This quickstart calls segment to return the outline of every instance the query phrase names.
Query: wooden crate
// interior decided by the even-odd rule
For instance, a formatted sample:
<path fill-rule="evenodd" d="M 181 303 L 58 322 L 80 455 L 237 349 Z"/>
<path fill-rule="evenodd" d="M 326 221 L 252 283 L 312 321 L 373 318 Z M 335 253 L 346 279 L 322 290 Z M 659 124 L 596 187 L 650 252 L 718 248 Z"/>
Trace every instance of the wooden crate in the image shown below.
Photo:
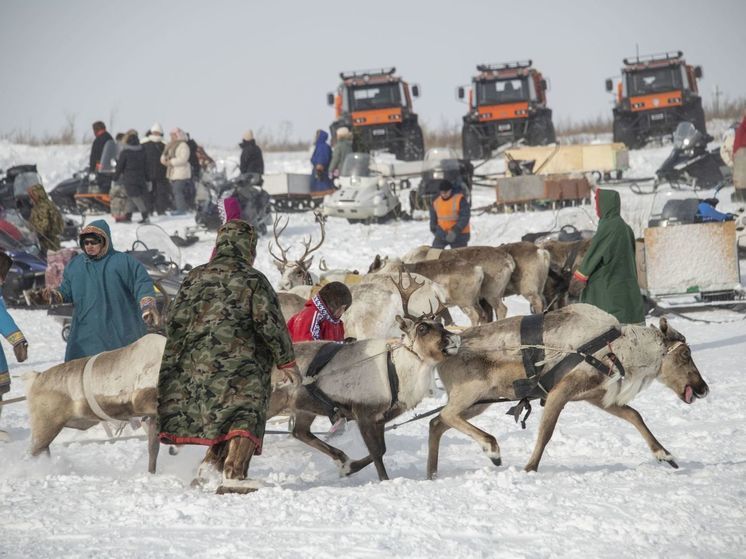
<path fill-rule="evenodd" d="M 514 159 L 535 161 L 534 173 L 542 175 L 580 173 L 596 171 L 605 172 L 621 171 L 629 168 L 629 152 L 623 143 L 613 143 L 611 144 L 583 144 L 523 147 L 510 149 L 505 152 Z"/>

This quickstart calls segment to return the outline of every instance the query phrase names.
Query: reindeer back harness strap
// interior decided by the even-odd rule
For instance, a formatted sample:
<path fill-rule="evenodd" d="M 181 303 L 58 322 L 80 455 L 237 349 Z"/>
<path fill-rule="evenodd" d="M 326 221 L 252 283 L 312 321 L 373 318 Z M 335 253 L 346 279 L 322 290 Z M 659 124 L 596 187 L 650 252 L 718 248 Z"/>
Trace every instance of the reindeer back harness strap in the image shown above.
<path fill-rule="evenodd" d="M 116 423 L 114 424 L 122 423 L 122 421 L 114 418 L 105 413 L 105 412 L 97 402 L 92 384 L 91 374 L 98 354 L 92 356 L 85 364 L 82 376 L 83 393 L 86 400 L 93 413 L 102 421 Z"/>
<path fill-rule="evenodd" d="M 520 423 L 525 430 L 525 422 L 531 411 L 530 399 L 544 399 L 556 384 L 568 373 L 584 360 L 605 376 L 613 376 L 614 370 L 592 355 L 621 336 L 621 330 L 612 328 L 575 349 L 569 351 L 567 355 L 546 372 L 543 365 L 536 367 L 545 357 L 543 345 L 544 314 L 524 316 L 521 321 L 520 330 L 523 362 L 527 378 L 514 381 L 513 386 L 518 404 L 510 408 L 507 414 L 513 416 L 518 423 L 521 412 L 527 411 Z M 606 356 L 613 364 L 615 369 L 623 377 L 625 373 L 623 366 L 615 354 L 610 350 Z"/>

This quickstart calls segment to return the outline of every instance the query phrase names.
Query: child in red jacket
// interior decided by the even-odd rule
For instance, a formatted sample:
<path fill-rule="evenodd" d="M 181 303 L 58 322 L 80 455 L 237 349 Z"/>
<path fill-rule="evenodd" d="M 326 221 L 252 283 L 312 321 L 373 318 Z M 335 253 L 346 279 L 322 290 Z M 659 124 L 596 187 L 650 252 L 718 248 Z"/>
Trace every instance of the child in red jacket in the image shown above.
<path fill-rule="evenodd" d="M 322 287 L 317 295 L 307 301 L 303 309 L 291 317 L 288 321 L 287 326 L 293 342 L 320 340 L 326 340 L 342 342 L 345 338 L 344 323 L 340 318 L 352 301 L 351 293 L 346 285 L 340 282 L 330 282 Z"/>

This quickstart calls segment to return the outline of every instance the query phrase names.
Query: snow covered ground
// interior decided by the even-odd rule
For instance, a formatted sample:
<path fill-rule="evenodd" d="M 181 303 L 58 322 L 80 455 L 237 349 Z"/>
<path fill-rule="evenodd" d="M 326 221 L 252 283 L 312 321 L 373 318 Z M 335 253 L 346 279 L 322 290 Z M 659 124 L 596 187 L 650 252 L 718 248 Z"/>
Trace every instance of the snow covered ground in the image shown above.
<path fill-rule="evenodd" d="M 249 496 L 219 496 L 189 486 L 204 449 L 185 448 L 175 457 L 161 451 L 158 475 L 148 476 L 146 442 L 131 439 L 110 444 L 84 444 L 105 435 L 100 426 L 85 432 L 65 430 L 52 445 L 50 458 L 31 459 L 27 454 L 29 430 L 25 403 L 5 406 L 0 423 L 13 440 L 0 446 L 0 557 L 391 557 L 742 557 L 746 536 L 746 368 L 746 321 L 731 311 L 708 311 L 695 316 L 715 323 L 695 322 L 673 316 L 670 323 L 688 337 L 695 360 L 712 393 L 689 407 L 659 383 L 652 386 L 633 402 L 659 440 L 676 456 L 680 470 L 655 462 L 637 431 L 627 424 L 583 403 L 570 404 L 563 414 L 536 475 L 521 471 L 532 450 L 541 412 L 537 406 L 524 431 L 505 415 L 507 405 L 495 405 L 473 423 L 498 437 L 504 466 L 495 468 L 471 439 L 452 431 L 443 437 L 438 481 L 424 481 L 428 421 L 415 422 L 387 433 L 386 463 L 392 481 L 380 483 L 372 466 L 349 478 L 339 478 L 330 459 L 285 435 L 267 435 L 264 454 L 253 460 L 250 474 L 268 483 L 269 487 Z M 414 220 L 367 226 L 330 218 L 321 254 L 329 266 L 366 270 L 376 253 L 397 255 L 431 240 L 426 220 Z M 518 241 L 525 232 L 546 230 L 568 223 L 591 228 L 595 220 L 590 206 L 551 212 L 473 215 L 472 245 Z M 29 362 L 11 365 L 13 384 L 8 398 L 24 395 L 22 373 L 45 369 L 63 360 L 64 348 L 59 325 L 42 311 L 13 309 L 12 313 L 29 340 Z M 86 164 L 88 146 L 30 148 L 0 142 L 0 169 L 19 163 L 37 163 L 48 189 Z M 657 196 L 634 196 L 627 187 L 620 187 L 626 219 L 638 228 L 662 197 L 688 195 L 664 190 Z M 632 152 L 630 176 L 650 176 L 671 148 L 664 146 Z M 308 170 L 306 153 L 267 154 L 267 172 Z M 318 231 L 311 214 L 294 214 L 283 238 L 289 244 Z M 182 263 L 200 264 L 208 258 L 215 236 L 204 233 L 199 243 L 182 251 Z M 353 425 L 333 442 L 354 458 L 366 453 L 358 432 Z M 126 248 L 135 240 L 137 225 L 111 224 L 115 246 Z M 256 264 L 274 283 L 280 278 L 262 239 Z M 190 218 L 156 217 L 152 220 L 171 233 L 194 223 Z M 473 206 L 484 206 L 495 200 L 493 190 L 477 189 Z M 529 305 L 518 297 L 508 301 L 511 314 L 527 313 Z M 209 150 L 223 160 L 236 161 L 239 150 Z M 446 401 L 440 394 L 421 403 L 419 413 Z M 328 428 L 328 422 L 318 419 L 316 430 Z M 270 428 L 284 430 L 286 424 L 271 424 Z"/>

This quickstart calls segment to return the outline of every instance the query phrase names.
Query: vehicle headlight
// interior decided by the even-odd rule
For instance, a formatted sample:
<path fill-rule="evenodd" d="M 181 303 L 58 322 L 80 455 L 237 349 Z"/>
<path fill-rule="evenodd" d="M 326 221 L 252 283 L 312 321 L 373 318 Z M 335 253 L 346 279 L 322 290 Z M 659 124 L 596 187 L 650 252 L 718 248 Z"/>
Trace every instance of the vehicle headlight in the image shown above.
<path fill-rule="evenodd" d="M 684 147 L 688 146 L 690 143 L 690 139 L 686 138 L 687 139 L 684 139 L 682 143 Z"/>
<path fill-rule="evenodd" d="M 373 199 L 373 203 L 376 205 L 380 204 L 382 203 L 384 199 L 383 195 L 379 194 L 376 194 Z"/>

